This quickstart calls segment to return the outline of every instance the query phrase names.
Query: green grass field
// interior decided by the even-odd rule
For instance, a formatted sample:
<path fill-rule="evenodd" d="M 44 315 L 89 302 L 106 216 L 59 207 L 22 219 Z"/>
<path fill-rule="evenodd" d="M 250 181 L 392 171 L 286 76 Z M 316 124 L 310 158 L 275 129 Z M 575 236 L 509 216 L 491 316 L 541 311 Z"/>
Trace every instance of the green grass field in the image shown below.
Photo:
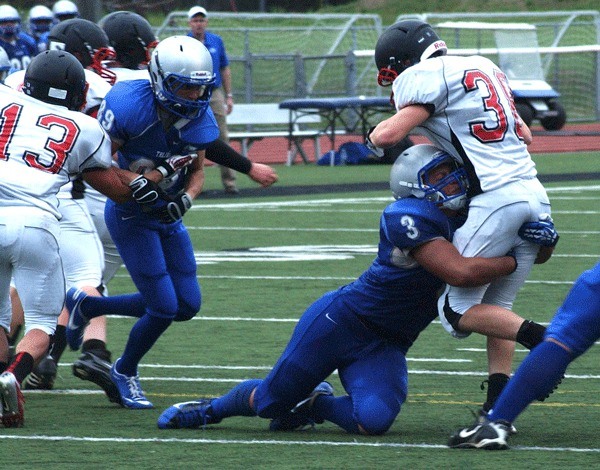
<path fill-rule="evenodd" d="M 378 191 L 297 196 L 198 200 L 185 219 L 194 242 L 204 303 L 198 316 L 190 322 L 173 324 L 145 358 L 140 368 L 141 382 L 156 409 L 137 411 L 123 409 L 109 402 L 92 384 L 73 377 L 70 366 L 77 353 L 66 351 L 53 392 L 26 392 L 26 423 L 22 429 L 0 429 L 3 468 L 111 468 L 470 468 L 581 468 L 598 466 L 599 452 L 596 424 L 599 415 L 597 353 L 596 349 L 574 362 L 560 388 L 545 403 L 535 403 L 516 423 L 519 433 L 511 439 L 512 450 L 504 452 L 453 451 L 445 447 L 447 436 L 459 426 L 471 424 L 471 414 L 486 398 L 479 386 L 486 375 L 485 338 L 476 335 L 461 341 L 451 339 L 437 322 L 428 327 L 409 354 L 410 397 L 389 433 L 379 437 L 351 436 L 327 422 L 312 431 L 274 434 L 268 431 L 268 421 L 257 418 L 232 418 L 205 430 L 158 430 L 155 421 L 162 410 L 175 402 L 223 394 L 240 380 L 264 376 L 284 347 L 299 316 L 310 303 L 326 291 L 353 280 L 372 262 L 378 241 L 378 215 L 391 198 L 388 191 Z M 600 179 L 546 184 L 553 203 L 553 215 L 562 238 L 552 259 L 544 266 L 536 266 L 516 302 L 515 310 L 528 318 L 547 323 L 579 273 L 598 262 Z M 281 185 L 387 181 L 390 166 L 323 167 L 311 166 L 277 167 Z M 541 175 L 600 171 L 597 154 L 534 155 Z M 134 320 L 126 318 L 109 318 L 109 346 L 118 358 Z M 134 290 L 124 268 L 108 288 L 113 295 Z M 217 168 L 207 168 L 207 189 L 221 188 Z M 343 393 L 336 375 L 330 377 L 337 393 Z M 252 183 L 240 175 L 240 188 L 252 187 Z M 519 347 L 516 354 L 517 364 L 527 353 Z"/>

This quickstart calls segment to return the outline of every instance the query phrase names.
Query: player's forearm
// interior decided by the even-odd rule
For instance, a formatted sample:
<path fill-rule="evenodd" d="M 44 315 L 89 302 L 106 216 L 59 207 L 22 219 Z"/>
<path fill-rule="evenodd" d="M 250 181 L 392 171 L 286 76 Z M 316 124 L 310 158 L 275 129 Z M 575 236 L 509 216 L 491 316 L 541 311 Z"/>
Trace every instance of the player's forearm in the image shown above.
<path fill-rule="evenodd" d="M 453 286 L 462 287 L 475 287 L 487 284 L 498 278 L 511 274 L 517 268 L 516 259 L 512 256 L 501 256 L 503 257 L 485 258 L 481 257 L 467 258 L 463 258 L 463 262 L 455 272 L 452 278 L 445 281 Z"/>

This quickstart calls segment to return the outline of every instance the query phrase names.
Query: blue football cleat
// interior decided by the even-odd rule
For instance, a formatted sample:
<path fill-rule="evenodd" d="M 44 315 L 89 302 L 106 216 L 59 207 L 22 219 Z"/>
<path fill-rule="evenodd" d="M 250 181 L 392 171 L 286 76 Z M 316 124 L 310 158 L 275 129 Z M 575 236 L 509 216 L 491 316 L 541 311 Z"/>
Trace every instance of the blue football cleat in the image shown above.
<path fill-rule="evenodd" d="M 334 391 L 332 385 L 325 381 L 319 384 L 311 393 L 307 398 L 299 402 L 292 410 L 277 418 L 272 419 L 269 427 L 271 431 L 294 431 L 301 430 L 308 426 L 312 427 L 316 424 L 321 424 L 325 420 L 316 418 L 312 411 L 312 407 L 316 398 L 321 395 L 332 396 Z"/>
<path fill-rule="evenodd" d="M 222 421 L 216 418 L 212 415 L 212 399 L 205 400 L 201 400 L 178 403 L 166 409 L 160 416 L 157 423 L 160 429 L 199 428 L 209 424 L 216 424 Z"/>
<path fill-rule="evenodd" d="M 116 366 L 120 359 L 117 359 L 111 368 L 110 373 L 111 379 L 116 386 L 120 395 L 122 406 L 132 409 L 149 409 L 153 408 L 153 404 L 146 398 L 140 384 L 138 375 L 132 376 L 127 376 L 116 371 Z"/>
<path fill-rule="evenodd" d="M 81 302 L 88 296 L 83 290 L 75 288 L 70 288 L 66 294 L 65 306 L 69 313 L 69 320 L 66 329 L 66 336 L 67 342 L 72 350 L 78 350 L 81 346 L 83 339 L 83 333 L 85 328 L 89 322 L 89 319 L 84 316 L 81 311 Z"/>

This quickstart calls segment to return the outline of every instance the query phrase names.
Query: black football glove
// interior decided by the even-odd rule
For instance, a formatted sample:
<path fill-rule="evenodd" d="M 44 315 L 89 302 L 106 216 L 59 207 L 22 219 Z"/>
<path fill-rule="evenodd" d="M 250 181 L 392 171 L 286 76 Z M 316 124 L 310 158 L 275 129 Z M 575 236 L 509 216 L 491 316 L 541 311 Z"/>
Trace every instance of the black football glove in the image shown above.
<path fill-rule="evenodd" d="M 132 191 L 132 195 L 136 202 L 142 206 L 148 208 L 155 204 L 162 197 L 163 191 L 159 188 L 157 184 L 142 175 L 140 175 L 130 182 L 129 185 Z"/>
<path fill-rule="evenodd" d="M 193 205 L 191 197 L 186 192 L 171 198 L 169 202 L 159 211 L 159 219 L 164 223 L 172 223 L 180 220 L 183 216 Z"/>

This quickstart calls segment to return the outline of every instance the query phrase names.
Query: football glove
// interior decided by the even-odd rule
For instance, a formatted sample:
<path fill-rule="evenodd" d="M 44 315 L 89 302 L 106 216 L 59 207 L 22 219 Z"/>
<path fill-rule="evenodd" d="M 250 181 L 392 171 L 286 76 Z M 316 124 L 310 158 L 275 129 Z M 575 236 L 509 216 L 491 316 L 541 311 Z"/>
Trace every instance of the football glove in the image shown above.
<path fill-rule="evenodd" d="M 148 207 L 151 206 L 162 197 L 163 191 L 159 188 L 157 184 L 142 175 L 138 176 L 128 184 L 132 191 L 132 195 L 136 202 L 142 206 Z"/>
<path fill-rule="evenodd" d="M 169 158 L 165 160 L 155 168 L 163 175 L 164 179 L 170 176 L 180 169 L 185 167 L 191 163 L 197 155 L 191 154 L 187 155 L 176 155 Z"/>
<path fill-rule="evenodd" d="M 371 133 L 372 133 L 376 126 L 372 126 L 369 130 L 365 139 L 365 144 L 370 151 L 376 156 L 379 158 L 383 158 L 384 156 L 384 149 L 376 146 L 373 143 L 370 138 Z"/>
<path fill-rule="evenodd" d="M 171 198 L 165 207 L 161 208 L 159 212 L 159 219 L 164 223 L 172 223 L 180 220 L 183 216 L 193 205 L 191 197 L 186 192 Z"/>
<path fill-rule="evenodd" d="M 552 218 L 549 214 L 541 214 L 538 221 L 524 223 L 520 228 L 518 232 L 519 236 L 523 239 L 542 246 L 553 247 L 558 243 L 559 235 L 555 228 Z"/>

